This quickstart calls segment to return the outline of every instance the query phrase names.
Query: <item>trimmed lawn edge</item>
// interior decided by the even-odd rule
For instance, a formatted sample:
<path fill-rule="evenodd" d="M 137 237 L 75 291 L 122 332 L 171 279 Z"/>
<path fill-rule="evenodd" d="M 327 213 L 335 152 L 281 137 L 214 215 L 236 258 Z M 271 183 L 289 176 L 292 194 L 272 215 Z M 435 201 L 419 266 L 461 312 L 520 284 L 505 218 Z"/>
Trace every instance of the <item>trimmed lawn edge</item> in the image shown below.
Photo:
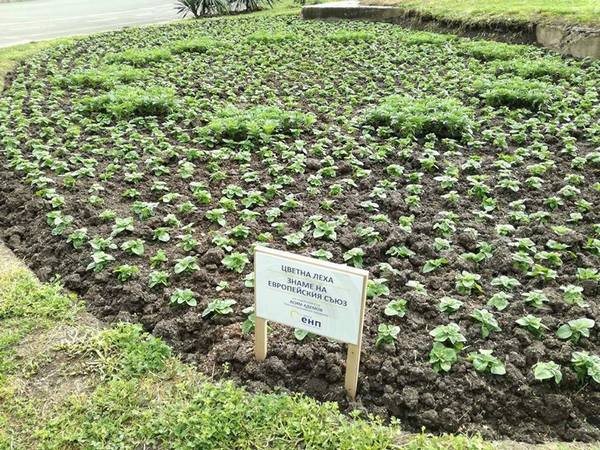
<path fill-rule="evenodd" d="M 600 59 L 600 25 L 594 28 L 569 24 L 532 22 L 511 20 L 498 17 L 479 19 L 460 18 L 426 10 L 386 4 L 386 0 L 372 0 L 374 3 L 351 0 L 306 6 L 301 10 L 304 19 L 350 19 L 393 23 L 408 28 L 427 31 L 455 34 L 462 36 L 479 38 L 519 44 L 536 44 L 563 54 L 583 58 L 587 57 Z"/>

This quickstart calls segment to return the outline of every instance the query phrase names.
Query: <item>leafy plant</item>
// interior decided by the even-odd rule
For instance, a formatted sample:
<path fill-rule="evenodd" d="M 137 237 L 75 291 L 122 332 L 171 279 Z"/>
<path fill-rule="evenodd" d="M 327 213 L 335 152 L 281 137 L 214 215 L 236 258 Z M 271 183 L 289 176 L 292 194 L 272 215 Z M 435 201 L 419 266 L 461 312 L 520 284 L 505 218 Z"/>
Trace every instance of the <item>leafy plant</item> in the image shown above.
<path fill-rule="evenodd" d="M 544 330 L 548 330 L 548 327 L 542 323 L 541 318 L 531 315 L 526 315 L 516 320 L 516 323 L 526 329 L 538 338 L 540 338 L 544 335 Z"/>
<path fill-rule="evenodd" d="M 97 112 L 106 113 L 111 115 L 118 119 L 123 119 L 140 116 L 166 116 L 175 108 L 177 103 L 176 94 L 173 89 L 159 86 L 153 86 L 142 88 L 126 86 L 122 86 L 114 89 L 105 94 L 94 97 L 89 97 L 82 99 L 81 104 L 85 112 Z"/>
<path fill-rule="evenodd" d="M 434 337 L 435 342 L 445 343 L 447 340 L 456 350 L 461 349 L 466 341 L 466 339 L 463 334 L 462 334 L 458 325 L 454 323 L 451 323 L 447 325 L 442 325 L 438 326 L 432 330 L 429 334 Z"/>
<path fill-rule="evenodd" d="M 184 304 L 190 306 L 197 306 L 197 301 L 193 294 L 193 292 L 189 289 L 181 289 L 177 288 L 171 296 L 170 301 L 171 304 L 182 305 Z"/>
<path fill-rule="evenodd" d="M 594 327 L 595 323 L 594 320 L 587 318 L 580 318 L 572 320 L 560 326 L 557 331 L 557 336 L 561 339 L 570 339 L 576 345 L 582 337 L 590 337 L 590 330 Z"/>
<path fill-rule="evenodd" d="M 441 98 L 423 95 L 418 98 L 394 95 L 384 99 L 379 106 L 369 111 L 365 118 L 366 123 L 378 127 L 388 127 L 401 136 L 413 135 L 417 137 L 422 137 L 432 132 L 440 137 L 450 137 L 459 138 L 469 134 L 473 125 L 471 117 L 472 113 L 459 100 L 451 98 Z"/>
<path fill-rule="evenodd" d="M 222 260 L 222 264 L 228 269 L 237 273 L 242 273 L 249 262 L 247 254 L 238 252 L 234 252 L 229 255 L 225 256 Z"/>
<path fill-rule="evenodd" d="M 530 306 L 539 309 L 544 307 L 545 303 L 547 303 L 548 299 L 544 292 L 539 290 L 536 290 L 520 294 L 524 297 L 525 303 Z"/>
<path fill-rule="evenodd" d="M 596 355 L 591 355 L 586 351 L 581 351 L 579 352 L 573 352 L 571 362 L 580 382 L 582 382 L 588 377 L 592 379 L 596 383 L 600 384 L 600 358 Z"/>
<path fill-rule="evenodd" d="M 400 331 L 400 327 L 394 325 L 380 324 L 378 327 L 378 335 L 375 344 L 377 348 L 383 344 L 390 344 L 397 340 L 397 337 Z"/>
<path fill-rule="evenodd" d="M 175 263 L 174 270 L 175 274 L 188 274 L 200 270 L 197 260 L 197 256 L 187 256 L 176 260 L 176 265 Z"/>
<path fill-rule="evenodd" d="M 127 264 L 119 266 L 112 271 L 116 274 L 119 281 L 124 282 L 139 275 L 140 270 L 139 267 Z"/>
<path fill-rule="evenodd" d="M 387 316 L 396 317 L 394 316 L 400 317 L 404 317 L 406 313 L 407 304 L 406 300 L 402 299 L 396 299 L 398 300 L 393 300 L 389 302 L 386 306 L 383 313 Z"/>
<path fill-rule="evenodd" d="M 540 362 L 536 363 L 533 367 L 533 371 L 535 379 L 542 381 L 550 379 L 554 379 L 556 384 L 560 384 L 562 377 L 561 367 L 553 361 L 546 362 Z"/>
<path fill-rule="evenodd" d="M 432 366 L 433 372 L 449 372 L 452 366 L 458 359 L 458 352 L 455 348 L 449 347 L 444 346 L 443 344 L 438 342 L 434 342 L 432 349 L 429 356 L 430 356 L 429 362 Z"/>
<path fill-rule="evenodd" d="M 367 298 L 373 298 L 385 296 L 389 295 L 390 291 L 387 285 L 387 279 L 383 278 L 368 280 L 367 287 Z"/>
<path fill-rule="evenodd" d="M 473 291 L 481 292 L 482 290 L 481 285 L 477 283 L 481 279 L 481 275 L 472 273 L 464 270 L 461 273 L 456 275 L 456 287 L 457 291 L 461 294 L 467 295 L 471 295 Z"/>
<path fill-rule="evenodd" d="M 86 270 L 92 270 L 95 272 L 101 272 L 112 262 L 116 260 L 112 255 L 108 254 L 103 251 L 95 251 L 92 255 L 92 262 L 87 266 Z"/>
<path fill-rule="evenodd" d="M 483 338 L 487 338 L 492 331 L 501 331 L 496 320 L 493 315 L 485 309 L 477 309 L 469 316 L 481 324 L 481 334 Z"/>
<path fill-rule="evenodd" d="M 145 251 L 144 242 L 140 239 L 133 240 L 124 241 L 120 248 L 126 252 L 126 253 L 137 256 L 143 256 Z"/>
<path fill-rule="evenodd" d="M 442 297 L 438 306 L 439 310 L 445 313 L 450 314 L 454 313 L 460 309 L 464 304 L 462 301 L 449 297 Z"/>
<path fill-rule="evenodd" d="M 222 316 L 230 314 L 233 312 L 232 306 L 236 304 L 237 302 L 231 299 L 216 299 L 211 301 L 203 312 L 201 317 L 214 316 Z"/>
<path fill-rule="evenodd" d="M 169 280 L 170 276 L 168 272 L 162 271 L 153 271 L 149 274 L 149 278 L 148 287 L 153 288 L 158 286 L 167 287 L 169 284 Z"/>
<path fill-rule="evenodd" d="M 343 255 L 344 262 L 348 263 L 355 267 L 359 268 L 363 268 L 363 263 L 364 251 L 360 248 L 354 248 L 345 252 Z"/>
<path fill-rule="evenodd" d="M 499 359 L 493 355 L 493 350 L 479 349 L 478 352 L 473 352 L 468 355 L 468 359 L 472 362 L 475 369 L 479 372 L 488 372 L 495 375 L 504 375 L 506 371 L 504 363 Z"/>
<path fill-rule="evenodd" d="M 504 292 L 498 292 L 491 297 L 487 302 L 487 306 L 495 307 L 499 311 L 504 310 L 509 304 L 509 300 L 512 299 L 512 295 Z"/>

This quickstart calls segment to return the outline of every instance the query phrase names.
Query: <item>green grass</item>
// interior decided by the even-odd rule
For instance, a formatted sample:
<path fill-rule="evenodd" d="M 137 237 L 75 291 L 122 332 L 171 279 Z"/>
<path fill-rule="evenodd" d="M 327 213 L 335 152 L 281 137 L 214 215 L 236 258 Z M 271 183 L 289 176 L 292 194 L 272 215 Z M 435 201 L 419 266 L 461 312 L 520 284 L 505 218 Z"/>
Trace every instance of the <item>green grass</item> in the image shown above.
<path fill-rule="evenodd" d="M 529 22 L 547 22 L 574 23 L 590 25 L 600 25 L 600 3 L 596 0 L 444 0 L 361 0 L 365 4 L 390 5 L 398 6 L 415 12 L 430 14 L 436 17 L 470 23 L 477 22 L 493 22 L 504 21 L 524 23 Z"/>

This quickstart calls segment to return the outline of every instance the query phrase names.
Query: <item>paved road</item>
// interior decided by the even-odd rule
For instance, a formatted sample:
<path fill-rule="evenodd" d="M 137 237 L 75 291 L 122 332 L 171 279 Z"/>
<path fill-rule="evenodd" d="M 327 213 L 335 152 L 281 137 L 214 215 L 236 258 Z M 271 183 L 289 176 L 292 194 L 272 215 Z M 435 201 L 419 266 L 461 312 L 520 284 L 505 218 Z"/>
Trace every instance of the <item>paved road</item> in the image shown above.
<path fill-rule="evenodd" d="M 175 0 L 25 0 L 7 3 L 0 2 L 0 47 L 2 47 L 58 37 L 118 29 L 126 26 L 165 22 L 178 18 L 175 9 Z"/>

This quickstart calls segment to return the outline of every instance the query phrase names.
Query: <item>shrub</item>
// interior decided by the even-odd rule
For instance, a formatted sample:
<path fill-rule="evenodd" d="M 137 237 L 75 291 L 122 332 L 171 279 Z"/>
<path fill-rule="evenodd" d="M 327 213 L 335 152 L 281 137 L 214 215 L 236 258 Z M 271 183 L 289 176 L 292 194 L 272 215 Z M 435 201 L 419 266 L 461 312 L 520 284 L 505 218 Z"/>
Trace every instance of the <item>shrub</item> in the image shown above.
<path fill-rule="evenodd" d="M 95 97 L 88 97 L 82 100 L 82 105 L 85 112 L 101 112 L 108 113 L 119 119 L 123 119 L 138 116 L 164 116 L 170 113 L 176 105 L 176 97 L 174 89 L 156 86 L 145 88 L 123 86 L 115 89 L 105 94 Z"/>
<path fill-rule="evenodd" d="M 252 34 L 248 37 L 248 41 L 252 42 L 261 43 L 277 43 L 295 40 L 297 37 L 295 34 L 286 32 L 273 32 L 259 31 Z"/>
<path fill-rule="evenodd" d="M 234 11 L 244 11 L 249 12 L 256 11 L 267 8 L 271 8 L 273 6 L 274 0 L 230 0 L 231 9 Z"/>
<path fill-rule="evenodd" d="M 472 56 L 478 59 L 486 61 L 493 60 L 508 60 L 523 55 L 527 50 L 527 46 L 512 45 L 503 43 L 488 41 L 469 41 L 468 40 L 461 42 L 459 48 L 459 54 Z"/>
<path fill-rule="evenodd" d="M 206 37 L 202 37 L 194 39 L 176 41 L 172 44 L 171 49 L 172 53 L 176 54 L 187 53 L 185 52 L 194 53 L 204 53 L 213 48 L 222 45 L 219 41 Z"/>
<path fill-rule="evenodd" d="M 506 106 L 516 108 L 527 108 L 532 110 L 539 109 L 552 100 L 554 94 L 555 88 L 546 83 L 536 80 L 526 80 L 520 77 L 514 77 L 510 78 L 503 78 L 491 81 L 487 80 L 476 83 L 475 87 L 488 105 L 493 106 Z"/>
<path fill-rule="evenodd" d="M 523 78 L 530 78 L 551 77 L 555 79 L 562 78 L 567 78 L 576 72 L 576 68 L 569 65 L 560 58 L 548 58 L 533 60 L 525 58 L 519 58 L 506 61 L 497 61 L 491 66 L 497 74 L 510 73 L 517 75 Z"/>
<path fill-rule="evenodd" d="M 366 123 L 378 127 L 389 127 L 397 134 L 401 136 L 409 136 L 422 137 L 433 132 L 440 137 L 450 137 L 459 138 L 469 133 L 472 125 L 471 111 L 462 104 L 459 100 L 451 98 L 445 99 L 433 96 L 423 96 L 419 98 L 395 95 L 386 98 L 376 107 L 367 113 Z"/>
<path fill-rule="evenodd" d="M 245 110 L 230 106 L 219 111 L 205 128 L 205 132 L 220 139 L 231 139 L 240 141 L 252 138 L 259 138 L 277 133 L 287 133 L 304 128 L 310 127 L 316 120 L 314 115 L 297 112 L 283 111 L 276 107 L 267 107 L 261 106 Z"/>
<path fill-rule="evenodd" d="M 370 42 L 376 38 L 375 34 L 364 31 L 340 31 L 324 36 L 327 41 L 339 43 L 347 43 Z"/>
<path fill-rule="evenodd" d="M 177 13 L 185 17 L 189 14 L 191 14 L 196 18 L 213 15 L 224 14 L 230 10 L 229 3 L 227 0 L 177 0 L 176 5 Z"/>
<path fill-rule="evenodd" d="M 456 39 L 456 36 L 429 32 L 411 32 L 401 37 L 401 41 L 408 44 L 420 45 L 421 44 L 427 44 L 440 45 Z"/>
<path fill-rule="evenodd" d="M 169 49 L 161 48 L 151 48 L 149 49 L 129 49 L 118 53 L 114 53 L 107 55 L 107 62 L 112 63 L 124 63 L 139 67 L 145 66 L 151 63 L 162 61 L 166 61 L 172 59 L 172 55 Z"/>

